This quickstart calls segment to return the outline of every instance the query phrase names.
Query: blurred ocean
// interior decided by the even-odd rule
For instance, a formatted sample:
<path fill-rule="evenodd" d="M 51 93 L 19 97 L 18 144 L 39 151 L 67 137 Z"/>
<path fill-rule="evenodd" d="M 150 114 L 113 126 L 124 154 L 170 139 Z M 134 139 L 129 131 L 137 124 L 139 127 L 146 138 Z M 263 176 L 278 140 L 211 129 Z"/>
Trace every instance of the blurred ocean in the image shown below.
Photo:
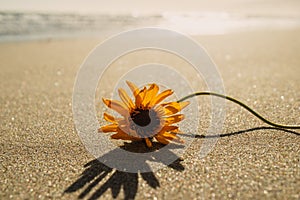
<path fill-rule="evenodd" d="M 271 30 L 295 28 L 300 27 L 300 18 L 295 16 L 281 16 L 237 15 L 231 14 L 224 12 L 201 12 L 173 13 L 168 12 L 156 15 L 121 14 L 123 15 L 103 14 L 96 15 L 92 14 L 48 13 L 4 12 L 0 12 L 0 41 L 8 41 L 27 40 L 78 37 L 99 37 L 108 36 L 123 31 L 135 28 L 148 27 L 158 27 L 170 29 L 191 35 L 210 35 L 223 34 L 240 31 L 247 31 L 259 29 Z"/>

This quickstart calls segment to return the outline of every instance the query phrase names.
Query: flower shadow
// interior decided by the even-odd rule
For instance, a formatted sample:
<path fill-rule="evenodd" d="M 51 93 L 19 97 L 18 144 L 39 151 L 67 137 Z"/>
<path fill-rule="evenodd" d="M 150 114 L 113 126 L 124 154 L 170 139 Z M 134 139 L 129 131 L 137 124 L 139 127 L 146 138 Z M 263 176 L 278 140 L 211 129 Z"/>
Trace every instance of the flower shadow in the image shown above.
<path fill-rule="evenodd" d="M 124 199 L 134 199 L 137 193 L 138 189 L 138 181 L 139 175 L 150 187 L 155 189 L 160 187 L 159 181 L 153 172 L 141 173 L 130 173 L 117 170 L 111 168 L 101 163 L 98 159 L 94 159 L 84 165 L 85 169 L 77 180 L 70 185 L 67 189 L 65 189 L 64 193 L 71 193 L 82 190 L 77 199 L 81 199 L 88 197 L 89 200 L 99 199 L 107 190 L 111 189 L 111 194 L 113 198 L 117 198 L 123 188 Z M 124 143 L 124 145 L 120 147 L 125 150 L 135 152 L 137 151 L 142 152 L 146 152 L 147 150 L 144 143 L 140 142 L 135 142 L 131 143 Z M 155 160 L 165 165 L 178 171 L 183 171 L 184 169 L 183 165 L 179 162 L 183 161 L 172 152 L 168 150 L 168 154 L 172 157 L 177 158 L 174 162 L 170 164 L 164 163 L 164 160 Z M 101 157 L 114 156 L 117 150 L 113 150 L 108 153 Z M 162 147 L 162 145 L 154 142 L 152 150 L 158 149 Z M 169 144 L 170 148 L 182 148 L 182 145 L 177 145 Z M 143 164 L 150 169 L 146 161 L 149 159 L 144 159 Z M 153 160 L 152 156 L 149 160 Z"/>

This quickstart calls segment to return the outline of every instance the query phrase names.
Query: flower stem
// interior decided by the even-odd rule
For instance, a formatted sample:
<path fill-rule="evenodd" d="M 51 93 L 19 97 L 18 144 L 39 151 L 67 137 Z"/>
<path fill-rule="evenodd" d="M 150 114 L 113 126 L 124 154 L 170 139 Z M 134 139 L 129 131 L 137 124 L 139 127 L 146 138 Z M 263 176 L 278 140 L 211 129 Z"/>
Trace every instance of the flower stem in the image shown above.
<path fill-rule="evenodd" d="M 181 102 L 190 98 L 197 96 L 201 96 L 205 95 L 216 96 L 233 102 L 241 106 L 247 110 L 255 116 L 267 124 L 268 124 L 275 127 L 287 129 L 300 129 L 300 126 L 298 125 L 283 125 L 272 122 L 263 117 L 258 113 L 245 104 L 238 100 L 234 98 L 224 95 L 212 92 L 197 92 L 195 93 L 194 93 L 184 97 L 177 101 L 177 102 Z"/>

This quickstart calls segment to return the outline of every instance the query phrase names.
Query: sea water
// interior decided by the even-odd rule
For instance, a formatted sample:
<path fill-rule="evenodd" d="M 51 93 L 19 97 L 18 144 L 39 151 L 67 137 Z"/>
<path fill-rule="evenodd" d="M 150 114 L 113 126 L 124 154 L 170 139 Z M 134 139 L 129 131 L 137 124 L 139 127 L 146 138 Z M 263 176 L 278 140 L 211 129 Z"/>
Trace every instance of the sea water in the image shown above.
<path fill-rule="evenodd" d="M 182 13 L 176 12 L 165 12 L 158 14 L 149 14 L 139 15 L 135 13 L 129 14 L 89 14 L 67 13 L 52 13 L 30 12 L 3 12 L 0 12 L 0 41 L 32 40 L 39 39 L 45 39 L 77 37 L 101 37 L 119 33 L 119 32 L 129 30 L 136 28 L 149 27 L 157 27 L 170 29 L 190 35 L 212 35 L 225 34 L 240 31 L 246 31 L 260 29 L 264 29 L 269 30 L 295 28 L 300 27 L 300 18 L 295 16 L 270 16 L 231 14 L 224 12 L 186 12 Z"/>

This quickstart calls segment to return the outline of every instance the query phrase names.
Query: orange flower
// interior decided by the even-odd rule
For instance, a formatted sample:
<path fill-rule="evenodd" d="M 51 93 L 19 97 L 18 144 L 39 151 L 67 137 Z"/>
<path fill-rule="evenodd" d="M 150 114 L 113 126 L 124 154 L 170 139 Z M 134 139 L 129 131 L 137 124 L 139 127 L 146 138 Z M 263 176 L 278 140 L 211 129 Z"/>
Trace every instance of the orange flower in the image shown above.
<path fill-rule="evenodd" d="M 144 141 L 148 147 L 152 147 L 152 142 L 154 138 L 160 143 L 167 144 L 171 141 L 182 143 L 184 142 L 178 135 L 180 132 L 178 126 L 172 125 L 184 119 L 183 114 L 176 114 L 188 105 L 190 102 L 173 102 L 161 103 L 165 98 L 173 94 L 173 91 L 169 89 L 158 94 L 160 88 L 154 83 L 140 90 L 136 85 L 128 81 L 126 82 L 133 93 L 135 100 L 134 102 L 123 89 L 119 89 L 119 95 L 122 101 L 103 99 L 105 105 L 119 113 L 123 118 L 116 118 L 104 112 L 104 119 L 110 123 L 112 123 L 99 128 L 99 132 L 116 132 L 110 137 L 114 139 L 118 139 L 136 141 Z"/>

